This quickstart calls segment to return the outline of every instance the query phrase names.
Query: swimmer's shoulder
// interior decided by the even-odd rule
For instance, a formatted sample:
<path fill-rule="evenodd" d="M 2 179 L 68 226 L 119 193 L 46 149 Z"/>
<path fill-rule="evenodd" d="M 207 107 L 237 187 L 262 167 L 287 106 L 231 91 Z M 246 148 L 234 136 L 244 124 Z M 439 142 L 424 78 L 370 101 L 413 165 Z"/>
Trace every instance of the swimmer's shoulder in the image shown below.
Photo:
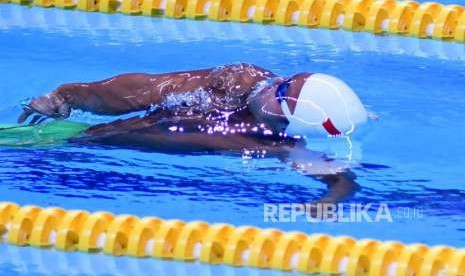
<path fill-rule="evenodd" d="M 278 76 L 273 73 L 273 72 L 258 65 L 252 63 L 238 62 L 239 63 L 226 64 L 228 65 L 221 66 L 216 68 L 216 70 L 231 71 L 238 73 L 247 74 L 251 76 L 260 76 L 264 78 L 272 78 Z"/>

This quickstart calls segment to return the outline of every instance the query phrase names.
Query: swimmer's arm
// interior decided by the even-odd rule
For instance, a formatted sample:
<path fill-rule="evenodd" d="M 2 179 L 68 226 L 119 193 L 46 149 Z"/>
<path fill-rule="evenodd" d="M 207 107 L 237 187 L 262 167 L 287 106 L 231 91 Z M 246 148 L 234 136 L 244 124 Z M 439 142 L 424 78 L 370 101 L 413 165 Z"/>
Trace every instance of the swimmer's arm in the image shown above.
<path fill-rule="evenodd" d="M 305 202 L 306 211 L 310 214 L 314 215 L 318 215 L 318 210 L 321 210 L 327 204 L 337 204 L 352 197 L 361 187 L 354 181 L 356 177 L 354 173 L 349 170 L 341 172 L 335 174 L 321 175 L 317 175 L 311 176 L 327 185 L 327 192 L 321 197 L 315 200 L 312 200 L 308 202 Z"/>
<path fill-rule="evenodd" d="M 356 182 L 356 175 L 348 169 L 338 169 L 337 163 L 330 163 L 335 161 L 326 160 L 323 156 L 319 157 L 315 157 L 307 158 L 311 156 L 318 156 L 318 154 L 306 149 L 289 148 L 278 158 L 283 162 L 289 164 L 301 173 L 327 185 L 327 192 L 320 198 L 309 203 L 337 203 L 345 200 L 353 196 L 360 187 Z M 296 152 L 300 150 L 301 154 L 296 155 L 298 158 L 292 158 L 290 152 L 292 151 Z M 305 165 L 311 163 L 311 166 Z"/>
<path fill-rule="evenodd" d="M 148 109 L 153 105 L 160 104 L 167 93 L 171 93 L 187 91 L 201 87 L 209 82 L 204 78 L 211 71 L 210 69 L 185 72 L 179 72 L 155 75 L 139 73 L 127 74 L 116 76 L 102 81 L 86 83 L 74 83 L 62 85 L 47 95 L 34 99 L 24 108 L 24 112 L 18 119 L 19 123 L 23 122 L 32 114 L 36 113 L 44 116 L 58 118 L 65 118 L 69 116 L 71 110 L 76 109 L 102 115 L 119 115 L 137 111 L 143 111 Z"/>
<path fill-rule="evenodd" d="M 118 115 L 137 111 L 146 110 L 150 105 L 152 100 L 157 102 L 156 92 L 155 88 L 150 86 L 152 77 L 147 74 L 124 74 L 100 81 L 88 83 L 72 83 L 62 85 L 50 94 L 57 97 L 62 98 L 64 103 L 68 105 L 72 109 L 82 110 L 101 115 Z"/>
<path fill-rule="evenodd" d="M 215 68 L 153 75 L 140 73 L 120 75 L 102 81 L 87 83 L 76 83 L 63 85 L 47 95 L 34 99 L 24 107 L 24 112 L 18 117 L 18 122 L 22 123 L 30 116 L 35 114 L 31 122 L 33 124 L 49 117 L 56 118 L 67 118 L 73 109 L 77 109 L 101 115 L 119 115 L 137 111 L 143 111 L 148 109 L 153 105 L 160 104 L 167 94 L 190 91 L 201 88 L 224 94 L 224 90 L 242 89 L 249 92 L 250 88 L 256 85 L 258 81 L 275 76 L 273 73 L 254 65 L 248 64 L 238 64 Z"/>
<path fill-rule="evenodd" d="M 325 195 L 320 198 L 312 203 L 337 203 L 347 199 L 353 196 L 360 186 L 355 182 L 356 176 L 352 171 L 348 170 L 345 171 L 327 175 L 313 176 L 316 179 L 327 185 L 328 189 Z"/>
<path fill-rule="evenodd" d="M 207 81 L 202 81 L 208 73 L 208 70 L 199 70 L 195 71 L 171 73 L 154 75 L 138 73 L 120 75 L 112 78 L 97 82 L 87 83 L 67 84 L 60 87 L 54 92 L 64 98 L 71 108 L 104 115 L 118 115 L 136 111 L 143 111 L 148 109 L 152 105 L 160 104 L 167 93 L 171 93 L 191 90 L 207 85 Z"/>

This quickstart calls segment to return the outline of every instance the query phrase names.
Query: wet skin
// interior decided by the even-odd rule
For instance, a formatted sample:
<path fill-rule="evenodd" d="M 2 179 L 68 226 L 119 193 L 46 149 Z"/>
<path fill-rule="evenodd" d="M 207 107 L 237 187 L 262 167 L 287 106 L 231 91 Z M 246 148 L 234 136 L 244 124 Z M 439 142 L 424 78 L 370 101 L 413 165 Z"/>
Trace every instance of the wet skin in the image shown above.
<path fill-rule="evenodd" d="M 304 73 L 287 78 L 280 77 L 265 69 L 251 64 L 236 64 L 216 68 L 161 74 L 151 74 L 135 73 L 121 75 L 97 82 L 64 84 L 48 94 L 32 100 L 18 119 L 19 124 L 25 122 L 29 116 L 33 116 L 31 123 L 37 123 L 47 118 L 67 118 L 72 110 L 80 110 L 102 115 L 120 115 L 138 111 L 148 111 L 144 117 L 137 116 L 91 127 L 81 136 L 70 141 L 75 143 L 100 144 L 149 148 L 157 151 L 186 153 L 205 152 L 237 152 L 266 153 L 267 157 L 274 157 L 327 184 L 328 192 L 317 202 L 337 202 L 351 196 L 358 187 L 351 172 L 345 169 L 331 169 L 327 160 L 296 160 L 291 157 L 293 153 L 306 151 L 304 141 L 281 136 L 288 123 L 275 96 L 277 87 L 286 79 L 289 83 L 286 99 L 293 113 L 300 89 L 310 74 Z M 312 168 L 306 168 L 306 163 L 314 163 L 320 162 L 329 169 L 316 171 Z"/>

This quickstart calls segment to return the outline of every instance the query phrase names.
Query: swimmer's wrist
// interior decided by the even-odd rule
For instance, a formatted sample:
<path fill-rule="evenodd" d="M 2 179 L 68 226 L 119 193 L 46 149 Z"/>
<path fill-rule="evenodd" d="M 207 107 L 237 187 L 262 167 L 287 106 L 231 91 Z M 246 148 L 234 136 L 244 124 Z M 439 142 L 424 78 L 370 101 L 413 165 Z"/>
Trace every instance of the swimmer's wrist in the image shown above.
<path fill-rule="evenodd" d="M 64 84 L 60 86 L 54 91 L 52 93 L 56 96 L 62 99 L 63 101 L 64 102 L 73 107 L 76 103 L 76 99 L 81 98 L 85 98 L 84 91 L 83 91 L 85 87 L 81 84 L 78 84 L 72 83 L 70 84 Z"/>

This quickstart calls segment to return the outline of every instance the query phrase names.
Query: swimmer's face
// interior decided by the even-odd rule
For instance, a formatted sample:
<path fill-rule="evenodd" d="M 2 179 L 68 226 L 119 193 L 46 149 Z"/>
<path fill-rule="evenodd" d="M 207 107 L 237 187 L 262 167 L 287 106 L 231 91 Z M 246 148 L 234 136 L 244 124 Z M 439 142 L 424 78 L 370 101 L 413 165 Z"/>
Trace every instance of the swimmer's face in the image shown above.
<path fill-rule="evenodd" d="M 283 131 L 287 126 L 288 122 L 284 114 L 283 114 L 281 106 L 276 96 L 280 85 L 286 82 L 288 85 L 286 90 L 286 94 L 291 112 L 294 110 L 297 100 L 292 99 L 298 99 L 300 91 L 307 78 L 311 74 L 307 73 L 301 73 L 286 79 L 284 78 L 276 78 L 268 85 L 263 87 L 261 91 L 259 91 L 249 98 L 249 103 L 252 112 L 258 121 L 265 123 L 276 131 Z"/>
<path fill-rule="evenodd" d="M 284 95 L 285 99 L 288 104 L 291 113 L 293 113 L 298 100 L 300 95 L 300 92 L 307 79 L 312 74 L 308 73 L 299 73 L 285 80 L 286 84 L 288 84 L 287 88 Z"/>

